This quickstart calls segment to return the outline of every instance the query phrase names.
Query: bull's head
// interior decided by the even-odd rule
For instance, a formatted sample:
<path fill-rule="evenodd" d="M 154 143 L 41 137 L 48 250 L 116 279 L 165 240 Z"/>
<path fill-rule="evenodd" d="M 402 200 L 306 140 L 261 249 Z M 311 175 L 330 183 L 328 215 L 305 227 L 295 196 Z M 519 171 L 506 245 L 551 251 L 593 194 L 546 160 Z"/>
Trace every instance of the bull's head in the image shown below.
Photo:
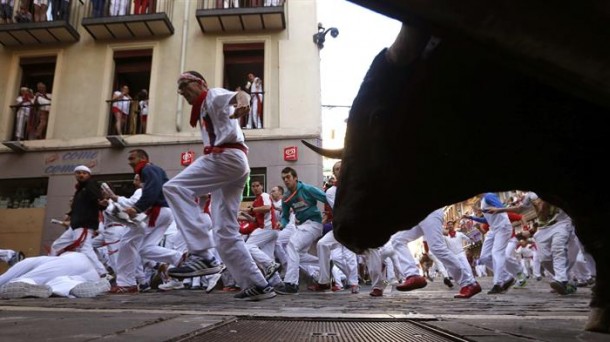
<path fill-rule="evenodd" d="M 474 161 L 482 143 L 477 135 L 490 131 L 490 139 L 497 140 L 488 127 L 498 127 L 498 117 L 502 118 L 501 127 L 520 124 L 510 116 L 500 112 L 512 113 L 516 110 L 507 105 L 497 108 L 502 99 L 519 96 L 520 87 L 514 84 L 510 73 L 501 70 L 495 65 L 487 65 L 485 57 L 469 51 L 464 42 L 443 41 L 434 52 L 431 37 L 421 30 L 404 26 L 395 42 L 375 58 L 352 105 L 347 123 L 344 150 L 327 150 L 311 147 L 317 152 L 327 157 L 343 159 L 333 215 L 334 234 L 338 240 L 356 252 L 383 245 L 395 231 L 412 228 L 433 211 L 445 205 L 459 202 L 485 191 L 516 189 L 505 175 L 494 179 L 494 175 L 485 174 L 485 165 L 461 169 L 457 181 L 454 168 Z M 499 116 L 489 115 L 492 108 Z M 497 189 L 498 183 L 508 188 Z"/>

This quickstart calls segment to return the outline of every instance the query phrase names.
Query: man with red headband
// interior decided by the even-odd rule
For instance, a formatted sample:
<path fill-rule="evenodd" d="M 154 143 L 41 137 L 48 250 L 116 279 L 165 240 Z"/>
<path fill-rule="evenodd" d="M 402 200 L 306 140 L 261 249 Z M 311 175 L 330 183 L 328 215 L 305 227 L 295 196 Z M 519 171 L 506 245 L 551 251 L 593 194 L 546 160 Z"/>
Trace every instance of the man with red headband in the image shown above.
<path fill-rule="evenodd" d="M 176 278 L 183 278 L 207 275 L 221 272 L 224 267 L 211 253 L 216 244 L 220 257 L 242 290 L 234 298 L 246 300 L 260 300 L 275 297 L 276 294 L 254 262 L 239 232 L 239 225 L 237 219 L 242 193 L 250 171 L 247 156 L 248 148 L 245 144 L 244 136 L 237 119 L 249 113 L 249 95 L 242 91 L 235 92 L 219 88 L 208 88 L 207 82 L 201 74 L 195 71 L 187 71 L 180 75 L 178 82 L 178 91 L 192 107 L 190 123 L 193 128 L 199 123 L 204 147 L 204 155 L 199 157 L 189 166 L 164 185 L 163 190 L 167 200 L 175 215 L 177 226 L 184 236 L 190 254 L 188 262 L 169 271 L 169 275 Z M 209 193 L 212 197 L 211 208 L 214 242 L 210 230 L 203 223 L 200 213 L 200 208 L 194 199 Z"/>

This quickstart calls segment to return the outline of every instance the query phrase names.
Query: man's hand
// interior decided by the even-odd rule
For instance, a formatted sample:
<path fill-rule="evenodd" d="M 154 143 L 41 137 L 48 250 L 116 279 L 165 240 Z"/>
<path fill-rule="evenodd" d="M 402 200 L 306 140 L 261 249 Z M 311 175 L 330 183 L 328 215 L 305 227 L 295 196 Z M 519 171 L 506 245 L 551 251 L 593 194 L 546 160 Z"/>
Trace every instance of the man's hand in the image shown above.
<path fill-rule="evenodd" d="M 131 207 L 124 209 L 124 212 L 128 214 L 130 218 L 134 218 L 138 213 L 136 209 L 132 207 Z"/>
<path fill-rule="evenodd" d="M 236 108 L 234 112 L 230 117 L 232 119 L 236 119 L 248 114 L 250 111 L 250 95 L 243 91 L 238 91 L 235 98 L 236 100 Z"/>

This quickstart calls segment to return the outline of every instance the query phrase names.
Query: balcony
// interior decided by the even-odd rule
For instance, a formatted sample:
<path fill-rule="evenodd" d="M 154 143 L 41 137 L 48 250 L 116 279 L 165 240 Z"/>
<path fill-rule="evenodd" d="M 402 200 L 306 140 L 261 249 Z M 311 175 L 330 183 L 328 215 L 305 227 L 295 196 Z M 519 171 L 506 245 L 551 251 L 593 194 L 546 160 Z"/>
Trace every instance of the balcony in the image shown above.
<path fill-rule="evenodd" d="M 74 0 L 69 2 L 68 8 L 61 13 L 53 11 L 52 18 L 44 18 L 47 20 L 41 21 L 34 13 L 33 8 L 21 10 L 22 3 L 27 3 L 27 1 L 18 0 L 14 2 L 14 9 L 11 22 L 0 25 L 0 44 L 6 47 L 30 46 L 56 44 L 69 43 L 74 43 L 80 40 L 80 36 L 75 28 L 79 21 L 82 12 L 83 2 Z"/>
<path fill-rule="evenodd" d="M 284 4 L 285 0 L 199 0 L 196 15 L 198 21 L 201 28 L 202 32 L 207 33 L 258 32 L 263 31 L 267 32 L 272 31 L 278 31 L 286 29 L 286 24 Z M 269 7 L 264 5 L 269 3 Z"/>
<path fill-rule="evenodd" d="M 150 1 L 150 8 L 145 10 L 139 10 L 132 8 L 133 2 L 128 0 L 128 8 L 119 10 L 110 8 L 110 1 L 106 1 L 106 6 L 94 12 L 92 2 L 88 1 L 85 6 L 86 17 L 82 19 L 82 24 L 92 37 L 96 40 L 133 39 L 144 39 L 165 37 L 174 34 L 174 28 L 169 18 L 172 17 L 174 0 L 158 0 L 156 1 Z"/>

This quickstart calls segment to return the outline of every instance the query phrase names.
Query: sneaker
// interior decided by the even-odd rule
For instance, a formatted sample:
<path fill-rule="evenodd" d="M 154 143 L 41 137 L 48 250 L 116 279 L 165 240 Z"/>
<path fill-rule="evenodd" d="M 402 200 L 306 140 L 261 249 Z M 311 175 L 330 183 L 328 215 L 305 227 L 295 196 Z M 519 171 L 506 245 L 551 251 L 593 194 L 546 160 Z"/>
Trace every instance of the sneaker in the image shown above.
<path fill-rule="evenodd" d="M 216 287 L 218 283 L 222 276 L 222 274 L 218 273 L 207 277 L 207 279 L 208 283 L 206 287 L 205 292 L 208 293 L 212 292 Z"/>
<path fill-rule="evenodd" d="M 576 287 L 566 282 L 564 282 L 554 281 L 550 283 L 551 288 L 557 293 L 561 295 L 567 295 L 572 294 L 576 292 Z"/>
<path fill-rule="evenodd" d="M 159 285 L 159 290 L 163 291 L 167 291 L 183 289 L 185 288 L 184 284 L 181 280 L 175 279 L 170 279 L 168 282 L 163 284 Z"/>
<path fill-rule="evenodd" d="M 358 294 L 360 290 L 360 286 L 358 285 L 352 285 L 350 286 L 351 290 L 351 293 L 354 294 Z"/>
<path fill-rule="evenodd" d="M 289 283 L 281 283 L 277 285 L 276 284 L 275 291 L 279 294 L 284 295 L 288 295 L 297 294 L 298 292 L 298 285 Z"/>
<path fill-rule="evenodd" d="M 141 292 L 147 292 L 151 290 L 152 289 L 150 285 L 150 283 L 146 282 L 142 282 L 144 283 L 138 283 L 138 291 Z"/>
<path fill-rule="evenodd" d="M 496 285 L 493 285 L 492 289 L 487 292 L 487 294 L 500 294 L 504 292 L 505 292 L 502 287 L 502 286 L 498 284 L 494 284 Z"/>
<path fill-rule="evenodd" d="M 175 278 L 182 279 L 186 278 L 204 276 L 222 272 L 225 270 L 226 266 L 220 262 L 219 263 L 216 259 L 206 260 L 200 257 L 194 255 L 190 255 L 188 259 L 181 266 L 173 268 L 168 271 L 168 275 Z"/>
<path fill-rule="evenodd" d="M 95 282 L 89 282 L 89 281 L 81 283 L 72 288 L 70 294 L 78 298 L 90 298 L 95 297 L 103 293 L 108 292 L 111 288 L 110 282 L 105 279 Z"/>
<path fill-rule="evenodd" d="M 140 291 L 137 285 L 132 285 L 134 286 L 115 286 L 111 287 L 108 293 L 113 294 L 136 294 Z"/>
<path fill-rule="evenodd" d="M 471 297 L 481 292 L 482 290 L 480 284 L 477 282 L 472 283 L 472 284 L 462 287 L 457 295 L 454 296 L 454 298 L 461 298 L 466 299 Z"/>
<path fill-rule="evenodd" d="M 417 289 L 426 287 L 427 283 L 426 279 L 422 276 L 417 275 L 413 275 L 406 278 L 405 281 L 401 284 L 396 286 L 397 291 L 411 291 Z"/>
<path fill-rule="evenodd" d="M 50 286 L 44 285 L 32 284 L 24 282 L 14 282 L 3 285 L 0 289 L 0 297 L 6 299 L 24 298 L 29 297 L 44 298 L 49 298 L 52 294 L 52 290 Z"/>
<path fill-rule="evenodd" d="M 373 288 L 373 289 L 369 294 L 370 296 L 375 297 L 379 297 L 383 296 L 383 290 L 378 288 Z"/>
<path fill-rule="evenodd" d="M 253 301 L 257 301 L 272 298 L 276 296 L 276 293 L 273 287 L 269 285 L 265 287 L 252 286 L 236 294 L 234 298 L 242 300 Z"/>
<path fill-rule="evenodd" d="M 525 278 L 523 279 L 519 280 L 518 279 L 513 287 L 514 288 L 518 289 L 521 288 L 525 288 L 525 287 L 527 283 L 527 279 Z"/>
<path fill-rule="evenodd" d="M 11 267 L 15 264 L 24 259 L 25 259 L 25 255 L 23 252 L 19 251 L 14 251 L 13 256 L 9 259 L 7 263 L 8 263 L 9 267 Z"/>
<path fill-rule="evenodd" d="M 512 287 L 517 288 L 524 288 L 527 282 L 527 277 L 522 273 L 518 273 L 517 275 L 516 284 Z"/>
<path fill-rule="evenodd" d="M 265 269 L 264 274 L 265 279 L 268 280 L 277 272 L 281 269 L 281 265 L 278 263 L 276 262 L 274 262 L 271 264 Z"/>
<path fill-rule="evenodd" d="M 595 284 L 596 280 L 596 278 L 594 277 L 590 277 L 590 278 L 586 280 L 588 281 L 586 281 L 589 286 L 591 286 Z"/>
<path fill-rule="evenodd" d="M 443 282 L 447 287 L 451 288 L 455 287 L 454 286 L 450 278 L 449 277 L 445 277 L 443 280 Z"/>
<path fill-rule="evenodd" d="M 308 290 L 316 292 L 323 292 L 331 289 L 331 288 L 330 284 L 322 284 L 315 282 L 317 283 L 312 284 L 308 286 Z"/>
<path fill-rule="evenodd" d="M 538 276 L 537 278 L 536 276 L 536 281 L 541 281 L 542 279 L 542 277 Z"/>
<path fill-rule="evenodd" d="M 502 284 L 501 287 L 503 292 L 505 292 L 509 290 L 516 282 L 516 279 L 514 278 L 512 278 Z"/>

